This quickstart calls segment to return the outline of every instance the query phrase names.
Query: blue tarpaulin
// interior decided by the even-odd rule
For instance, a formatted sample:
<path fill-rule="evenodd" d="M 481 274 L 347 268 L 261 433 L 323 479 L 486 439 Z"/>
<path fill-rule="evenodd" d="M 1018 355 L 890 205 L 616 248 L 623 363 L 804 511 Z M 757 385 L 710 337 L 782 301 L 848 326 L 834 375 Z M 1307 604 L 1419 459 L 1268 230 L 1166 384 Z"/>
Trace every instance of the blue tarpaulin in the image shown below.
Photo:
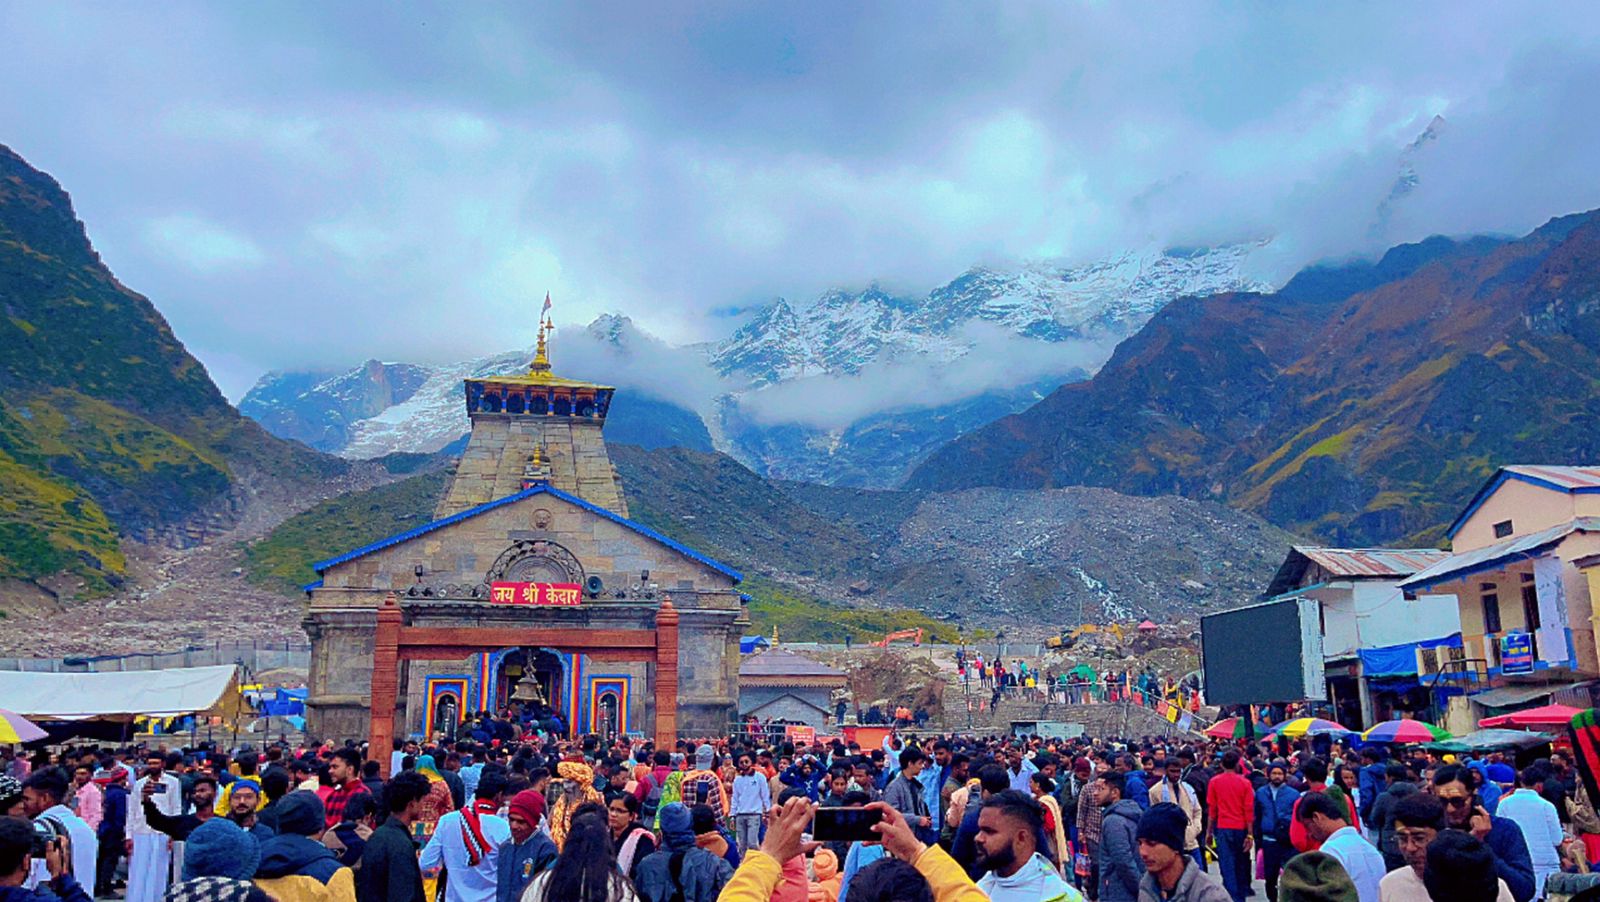
<path fill-rule="evenodd" d="M 277 689 L 275 697 L 269 698 L 264 698 L 261 708 L 263 714 L 269 716 L 303 716 L 305 712 L 305 702 L 309 691 L 305 689 Z"/>
<path fill-rule="evenodd" d="M 1416 650 L 1443 647 L 1462 647 L 1462 639 L 1460 633 L 1442 638 L 1376 648 L 1359 650 L 1363 676 L 1369 679 L 1389 677 L 1416 676 L 1417 672 Z"/>
<path fill-rule="evenodd" d="M 758 636 L 743 636 L 740 640 L 740 650 L 741 654 L 749 654 L 753 653 L 759 649 L 765 649 L 770 647 L 770 641 L 765 637 L 757 635 Z"/>

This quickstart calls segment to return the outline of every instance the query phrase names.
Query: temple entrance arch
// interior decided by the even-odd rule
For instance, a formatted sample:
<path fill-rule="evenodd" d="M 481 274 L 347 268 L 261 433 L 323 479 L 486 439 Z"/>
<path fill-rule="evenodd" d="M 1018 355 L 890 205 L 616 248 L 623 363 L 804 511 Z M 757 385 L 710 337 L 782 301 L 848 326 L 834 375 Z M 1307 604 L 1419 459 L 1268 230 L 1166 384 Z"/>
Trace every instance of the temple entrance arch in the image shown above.
<path fill-rule="evenodd" d="M 409 626 L 397 596 L 391 591 L 377 610 L 371 673 L 369 748 L 388 749 L 394 740 L 399 698 L 400 663 L 414 661 L 456 660 L 510 648 L 584 656 L 597 662 L 635 662 L 650 665 L 655 740 L 658 746 L 671 747 L 678 737 L 679 649 L 679 611 L 665 598 L 654 612 L 654 628 L 644 627 L 575 629 L 552 626 Z M 380 773 L 387 777 L 387 758 L 379 756 Z M 537 655 L 533 659 L 535 678 L 539 667 Z M 617 722 L 622 727 L 620 703 Z"/>

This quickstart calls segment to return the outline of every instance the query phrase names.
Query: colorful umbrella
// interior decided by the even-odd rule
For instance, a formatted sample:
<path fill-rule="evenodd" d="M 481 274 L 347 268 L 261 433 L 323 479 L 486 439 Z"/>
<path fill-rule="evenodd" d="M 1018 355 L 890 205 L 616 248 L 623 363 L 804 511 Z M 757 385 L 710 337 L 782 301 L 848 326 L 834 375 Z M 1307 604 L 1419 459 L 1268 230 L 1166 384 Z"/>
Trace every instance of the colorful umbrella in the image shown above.
<path fill-rule="evenodd" d="M 1405 743 L 1424 743 L 1448 740 L 1453 737 L 1449 732 L 1431 724 L 1416 720 L 1392 720 L 1377 725 L 1362 734 L 1365 741 L 1370 742 Z"/>
<path fill-rule="evenodd" d="M 1481 728 L 1518 727 L 1567 726 L 1577 714 L 1584 710 L 1558 703 L 1483 719 L 1478 723 Z"/>
<path fill-rule="evenodd" d="M 0 743 L 13 744 L 21 744 L 46 738 L 46 732 L 16 713 L 0 709 Z"/>
<path fill-rule="evenodd" d="M 1319 718 L 1307 718 L 1294 719 L 1279 725 L 1274 731 L 1274 737 L 1281 736 L 1293 739 L 1309 735 L 1340 734 L 1348 734 L 1354 732 L 1335 722 Z"/>
<path fill-rule="evenodd" d="M 1246 738 L 1246 719 L 1241 717 L 1229 717 L 1218 721 L 1205 731 L 1205 735 L 1215 738 L 1232 739 L 1241 739 Z M 1270 727 L 1264 724 L 1256 724 L 1253 732 L 1258 737 L 1265 733 Z"/>

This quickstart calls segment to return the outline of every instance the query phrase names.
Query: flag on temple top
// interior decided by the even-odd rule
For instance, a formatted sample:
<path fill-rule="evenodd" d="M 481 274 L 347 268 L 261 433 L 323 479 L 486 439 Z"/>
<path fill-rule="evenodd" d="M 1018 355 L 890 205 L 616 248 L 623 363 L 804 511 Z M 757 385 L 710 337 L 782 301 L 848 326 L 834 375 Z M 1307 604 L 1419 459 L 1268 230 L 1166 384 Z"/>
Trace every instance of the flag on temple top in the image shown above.
<path fill-rule="evenodd" d="M 541 311 L 541 315 L 546 314 L 551 310 L 552 304 L 550 293 L 548 291 Z"/>

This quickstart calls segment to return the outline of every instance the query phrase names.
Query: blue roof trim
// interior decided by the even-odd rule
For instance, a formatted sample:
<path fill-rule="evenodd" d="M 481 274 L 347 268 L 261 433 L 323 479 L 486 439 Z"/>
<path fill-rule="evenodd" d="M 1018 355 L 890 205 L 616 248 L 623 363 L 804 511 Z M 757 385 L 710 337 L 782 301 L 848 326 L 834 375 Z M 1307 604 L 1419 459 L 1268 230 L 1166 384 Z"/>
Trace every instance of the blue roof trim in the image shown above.
<path fill-rule="evenodd" d="M 1564 486 L 1538 477 L 1502 468 L 1479 489 L 1462 513 L 1455 519 L 1447 530 L 1446 537 L 1452 539 L 1472 516 L 1505 481 L 1515 479 L 1536 486 L 1565 494 L 1590 494 L 1600 492 L 1600 489 L 1592 488 Z"/>
<path fill-rule="evenodd" d="M 546 494 L 556 497 L 654 540 L 740 583 L 743 578 L 741 573 L 650 528 L 583 499 L 547 485 L 537 485 L 513 494 L 385 538 L 337 556 L 313 564 L 313 569 L 319 574 L 333 567 L 381 550 L 406 542 L 441 528 L 458 523 L 476 516 L 531 497 Z"/>
<path fill-rule="evenodd" d="M 309 592 L 322 587 L 324 581 L 320 579 L 313 582 L 306 584 L 301 587 L 301 590 L 305 592 Z"/>

